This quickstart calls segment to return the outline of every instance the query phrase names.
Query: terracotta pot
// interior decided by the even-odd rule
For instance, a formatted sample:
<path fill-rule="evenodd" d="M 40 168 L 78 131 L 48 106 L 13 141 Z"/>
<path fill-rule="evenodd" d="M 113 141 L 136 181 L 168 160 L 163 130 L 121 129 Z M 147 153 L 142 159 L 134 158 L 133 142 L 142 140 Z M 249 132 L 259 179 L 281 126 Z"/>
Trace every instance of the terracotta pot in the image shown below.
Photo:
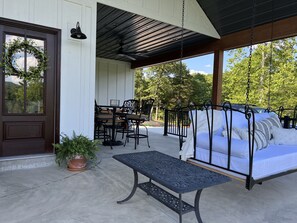
<path fill-rule="evenodd" d="M 73 171 L 82 171 L 86 169 L 86 165 L 87 161 L 83 156 L 77 156 L 73 158 L 74 159 L 69 160 L 68 165 L 68 170 Z"/>

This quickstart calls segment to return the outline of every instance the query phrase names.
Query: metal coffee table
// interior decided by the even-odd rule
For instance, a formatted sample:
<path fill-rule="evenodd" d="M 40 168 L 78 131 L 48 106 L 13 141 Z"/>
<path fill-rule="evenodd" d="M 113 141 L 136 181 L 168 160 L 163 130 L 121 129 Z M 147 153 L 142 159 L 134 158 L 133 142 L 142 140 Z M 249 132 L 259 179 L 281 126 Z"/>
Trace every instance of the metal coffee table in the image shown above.
<path fill-rule="evenodd" d="M 134 175 L 134 186 L 129 196 L 123 200 L 117 202 L 120 204 L 129 200 L 130 200 L 135 193 L 137 188 L 138 187 L 174 211 L 179 214 L 179 222 L 182 223 L 182 215 L 191 211 L 195 211 L 196 216 L 199 223 L 202 223 L 199 210 L 199 201 L 202 190 L 205 188 L 224 183 L 230 181 L 230 178 L 222 175 L 196 166 L 178 159 L 156 151 L 150 151 L 148 152 L 143 152 L 126 154 L 114 155 L 113 158 L 133 169 Z M 194 206 L 187 203 L 182 200 L 182 194 L 193 191 L 197 191 L 195 197 Z M 138 183 L 138 172 L 149 178 L 148 182 Z M 178 198 L 157 185 L 153 181 L 178 194 Z"/>

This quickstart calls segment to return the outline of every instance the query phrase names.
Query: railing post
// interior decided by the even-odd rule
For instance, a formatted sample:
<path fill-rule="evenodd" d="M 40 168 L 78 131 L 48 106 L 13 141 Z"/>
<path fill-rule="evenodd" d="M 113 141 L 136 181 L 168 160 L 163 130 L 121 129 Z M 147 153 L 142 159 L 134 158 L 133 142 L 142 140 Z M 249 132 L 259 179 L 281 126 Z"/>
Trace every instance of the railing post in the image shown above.
<path fill-rule="evenodd" d="M 164 125 L 164 132 L 163 136 L 167 136 L 168 134 L 168 109 L 165 109 Z"/>
<path fill-rule="evenodd" d="M 178 108 L 177 113 L 177 119 L 178 125 L 177 123 L 178 130 L 179 140 L 179 144 L 180 150 L 182 149 L 183 141 L 183 124 L 182 109 L 180 108 Z"/>

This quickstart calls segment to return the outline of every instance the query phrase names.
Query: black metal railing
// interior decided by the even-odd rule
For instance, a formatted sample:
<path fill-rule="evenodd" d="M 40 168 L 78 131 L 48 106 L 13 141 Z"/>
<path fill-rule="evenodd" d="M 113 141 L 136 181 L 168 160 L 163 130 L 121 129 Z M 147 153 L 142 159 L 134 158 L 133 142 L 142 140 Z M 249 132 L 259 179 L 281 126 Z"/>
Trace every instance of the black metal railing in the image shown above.
<path fill-rule="evenodd" d="M 182 110 L 181 109 L 171 110 L 165 109 L 164 126 L 164 136 L 166 136 L 169 134 L 178 136 L 187 137 L 187 130 L 190 124 L 190 120 L 189 118 L 188 111 Z"/>
<path fill-rule="evenodd" d="M 296 104 L 295 108 L 284 108 L 283 106 L 279 107 L 279 108 L 277 112 L 280 120 L 284 128 L 296 128 L 297 130 L 297 106 Z"/>

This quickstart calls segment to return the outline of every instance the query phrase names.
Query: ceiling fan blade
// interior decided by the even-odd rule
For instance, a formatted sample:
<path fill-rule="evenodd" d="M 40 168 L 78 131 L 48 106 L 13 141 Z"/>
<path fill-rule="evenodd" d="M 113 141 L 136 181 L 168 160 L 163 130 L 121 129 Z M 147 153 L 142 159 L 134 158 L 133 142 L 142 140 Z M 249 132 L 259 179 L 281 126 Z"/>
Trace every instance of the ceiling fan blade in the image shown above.
<path fill-rule="evenodd" d="M 125 53 L 130 54 L 137 54 L 135 55 L 140 54 L 145 54 L 149 52 L 146 50 L 142 50 L 144 51 L 125 51 Z"/>
<path fill-rule="evenodd" d="M 141 53 L 137 53 L 136 55 L 142 57 L 148 58 L 149 56 L 145 54 Z"/>
<path fill-rule="evenodd" d="M 119 53 L 118 56 L 120 56 L 125 57 L 134 61 L 137 59 L 129 55 L 123 53 Z"/>
<path fill-rule="evenodd" d="M 125 57 L 131 60 L 135 61 L 137 57 L 147 57 L 149 56 L 145 55 L 148 51 L 147 50 L 139 51 L 128 51 L 124 50 L 124 43 L 122 38 L 119 43 L 120 47 L 117 54 L 119 56 Z"/>

